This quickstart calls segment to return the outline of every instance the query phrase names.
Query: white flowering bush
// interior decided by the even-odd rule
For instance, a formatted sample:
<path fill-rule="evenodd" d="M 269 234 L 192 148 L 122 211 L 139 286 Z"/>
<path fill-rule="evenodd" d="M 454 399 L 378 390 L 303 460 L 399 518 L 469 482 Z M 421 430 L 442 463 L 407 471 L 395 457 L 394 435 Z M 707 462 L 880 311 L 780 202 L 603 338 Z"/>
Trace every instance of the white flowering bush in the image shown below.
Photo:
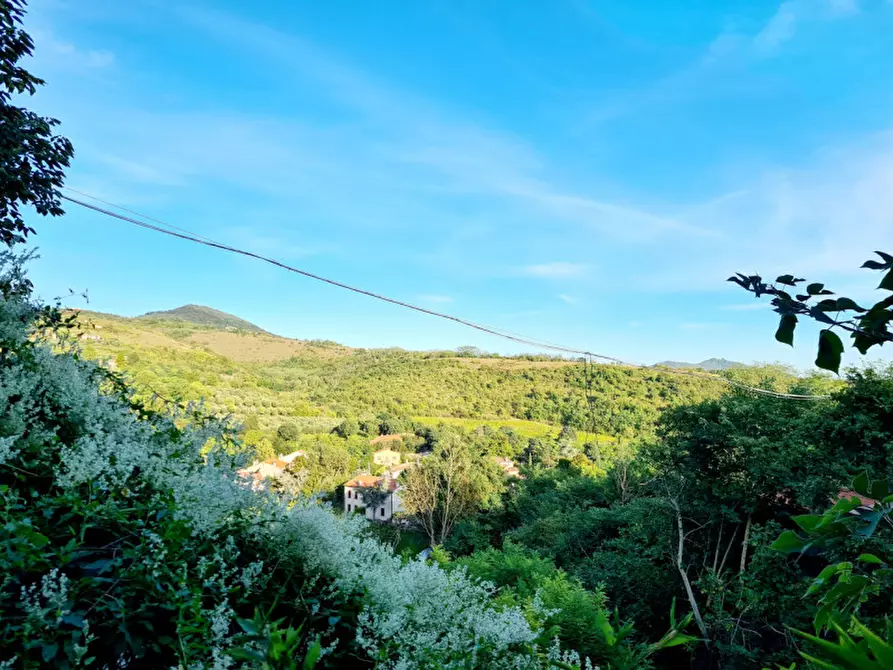
<path fill-rule="evenodd" d="M 76 325 L 57 310 L 34 305 L 18 259 L 6 253 L 0 285 L 0 661 L 3 667 L 98 667 L 213 668 L 260 667 L 505 668 L 541 668 L 575 658 L 545 640 L 534 612 L 494 602 L 494 587 L 471 579 L 463 569 L 448 571 L 421 561 L 402 562 L 389 548 L 365 535 L 361 518 L 338 515 L 314 502 L 251 489 L 237 477 L 239 447 L 230 428 L 189 406 L 161 414 L 136 403 L 120 378 L 81 358 L 64 334 Z"/>

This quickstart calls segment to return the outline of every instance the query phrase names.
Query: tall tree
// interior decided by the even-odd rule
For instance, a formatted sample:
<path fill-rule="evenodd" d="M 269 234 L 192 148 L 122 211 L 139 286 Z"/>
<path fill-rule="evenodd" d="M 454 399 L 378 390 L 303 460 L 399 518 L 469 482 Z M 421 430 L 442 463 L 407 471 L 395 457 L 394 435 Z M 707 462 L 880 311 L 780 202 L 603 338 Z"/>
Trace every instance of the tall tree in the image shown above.
<path fill-rule="evenodd" d="M 1 0 L 0 5 L 0 240 L 8 246 L 24 241 L 34 230 L 25 223 L 20 209 L 21 205 L 32 205 L 39 214 L 57 216 L 63 214 L 59 190 L 63 185 L 65 168 L 69 166 L 73 153 L 73 147 L 68 139 L 54 134 L 54 129 L 59 123 L 56 119 L 44 117 L 12 103 L 15 98 L 24 94 L 33 95 L 45 82 L 20 66 L 19 61 L 33 53 L 33 40 L 21 27 L 26 5 L 25 0 Z"/>
<path fill-rule="evenodd" d="M 500 489 L 500 475 L 492 464 L 474 455 L 456 434 L 448 434 L 440 440 L 434 452 L 429 456 L 421 460 L 418 466 L 407 471 L 401 493 L 401 498 L 404 508 L 417 519 L 426 533 L 432 545 L 443 543 L 459 520 L 466 518 L 497 495 Z"/>

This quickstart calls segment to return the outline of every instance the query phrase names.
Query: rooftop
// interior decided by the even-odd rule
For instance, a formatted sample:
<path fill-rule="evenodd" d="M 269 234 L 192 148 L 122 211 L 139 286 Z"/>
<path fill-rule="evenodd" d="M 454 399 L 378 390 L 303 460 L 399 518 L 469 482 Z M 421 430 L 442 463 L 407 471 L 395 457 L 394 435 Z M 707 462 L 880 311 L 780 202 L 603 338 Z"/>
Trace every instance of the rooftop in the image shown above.
<path fill-rule="evenodd" d="M 385 480 L 385 478 L 372 475 L 358 475 L 344 484 L 345 488 L 371 488 L 380 486 L 384 481 L 389 491 L 395 491 L 398 487 L 398 483 L 393 480 Z"/>

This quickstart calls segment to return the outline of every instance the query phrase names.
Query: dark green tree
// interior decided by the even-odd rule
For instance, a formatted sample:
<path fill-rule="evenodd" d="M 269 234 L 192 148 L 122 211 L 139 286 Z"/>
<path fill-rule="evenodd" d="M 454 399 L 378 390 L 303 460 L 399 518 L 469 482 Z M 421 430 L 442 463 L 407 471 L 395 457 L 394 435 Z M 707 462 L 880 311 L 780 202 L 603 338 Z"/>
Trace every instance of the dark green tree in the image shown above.
<path fill-rule="evenodd" d="M 24 205 L 32 205 L 39 215 L 62 215 L 60 192 L 64 181 L 64 171 L 69 165 L 74 152 L 70 140 L 54 134 L 54 128 L 60 123 L 55 119 L 43 117 L 13 103 L 17 96 L 32 95 L 45 82 L 20 66 L 19 61 L 32 55 L 33 40 L 21 27 L 26 5 L 25 0 L 4 0 L 0 5 L 0 241 L 8 245 L 24 241 L 34 230 L 25 223 L 20 207 Z"/>
<path fill-rule="evenodd" d="M 300 430 L 294 423 L 282 423 L 277 430 L 277 438 L 283 442 L 283 443 L 290 444 L 296 441 L 300 436 Z"/>
<path fill-rule="evenodd" d="M 360 428 L 358 423 L 355 419 L 349 418 L 341 422 L 333 431 L 336 434 L 341 437 L 346 439 L 355 435 L 359 432 Z"/>

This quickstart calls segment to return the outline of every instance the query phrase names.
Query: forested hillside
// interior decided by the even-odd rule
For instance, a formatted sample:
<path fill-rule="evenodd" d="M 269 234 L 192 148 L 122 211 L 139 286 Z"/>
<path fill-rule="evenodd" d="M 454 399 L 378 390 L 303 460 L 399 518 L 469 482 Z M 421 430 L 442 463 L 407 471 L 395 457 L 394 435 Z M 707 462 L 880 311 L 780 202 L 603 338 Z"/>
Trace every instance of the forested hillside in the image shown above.
<path fill-rule="evenodd" d="M 543 356 L 503 358 L 471 358 L 448 351 L 415 352 L 392 349 L 353 349 L 330 342 L 293 340 L 264 333 L 238 332 L 183 320 L 142 320 L 83 312 L 78 316 L 83 328 L 82 343 L 86 357 L 105 361 L 131 376 L 137 389 L 145 395 L 157 394 L 183 400 L 206 399 L 207 408 L 270 431 L 285 421 L 301 422 L 312 417 L 335 419 L 390 414 L 406 419 L 421 417 L 447 417 L 495 422 L 521 420 L 559 428 L 563 425 L 613 436 L 632 436 L 651 430 L 662 408 L 718 396 L 724 385 L 708 379 L 678 375 L 665 371 L 596 364 L 590 374 L 581 362 Z M 773 370 L 778 391 L 798 382 L 782 370 Z M 588 391 L 591 386 L 593 412 L 589 411 Z"/>
<path fill-rule="evenodd" d="M 18 64 L 33 48 L 22 27 L 24 0 L 0 2 L 0 313 L 0 670 L 43 668 L 171 668 L 194 670 L 312 670 L 317 667 L 395 670 L 609 670 L 890 669 L 893 657 L 893 366 L 841 370 L 842 333 L 860 353 L 893 341 L 893 255 L 881 252 L 862 267 L 883 272 L 880 301 L 869 308 L 788 273 L 771 282 L 741 273 L 730 280 L 770 302 L 780 319 L 775 340 L 792 345 L 799 321 L 819 322 L 816 365 L 835 374 L 800 377 L 776 367 L 735 367 L 714 376 L 695 371 L 597 366 L 545 356 L 486 357 L 473 350 L 427 352 L 352 349 L 336 343 L 277 338 L 234 316 L 195 306 L 135 319 L 64 311 L 36 300 L 21 245 L 34 233 L 18 209 L 26 204 L 42 215 L 61 215 L 63 179 L 74 149 L 49 120 L 11 102 L 43 84 Z M 374 514 L 389 499 L 392 516 Z"/>

